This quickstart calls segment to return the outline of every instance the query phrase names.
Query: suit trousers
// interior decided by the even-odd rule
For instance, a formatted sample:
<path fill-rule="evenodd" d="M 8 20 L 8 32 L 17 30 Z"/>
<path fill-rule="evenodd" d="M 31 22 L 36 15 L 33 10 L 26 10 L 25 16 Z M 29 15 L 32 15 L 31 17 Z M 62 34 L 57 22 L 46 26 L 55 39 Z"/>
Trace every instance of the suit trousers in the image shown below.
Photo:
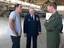
<path fill-rule="evenodd" d="M 31 39 L 33 43 L 33 48 L 37 48 L 37 35 L 27 35 L 27 39 L 26 48 L 31 48 Z"/>

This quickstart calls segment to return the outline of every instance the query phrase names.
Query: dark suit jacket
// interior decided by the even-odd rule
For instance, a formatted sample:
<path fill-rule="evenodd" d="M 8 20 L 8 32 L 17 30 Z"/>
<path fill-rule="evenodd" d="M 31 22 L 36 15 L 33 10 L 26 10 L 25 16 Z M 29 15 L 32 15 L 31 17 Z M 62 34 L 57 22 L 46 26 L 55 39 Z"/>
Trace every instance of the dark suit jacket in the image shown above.
<path fill-rule="evenodd" d="M 38 32 L 41 32 L 41 25 L 39 16 L 35 15 L 34 17 L 35 17 L 34 21 L 33 19 L 30 15 L 29 13 L 26 17 L 25 15 L 24 24 L 24 33 L 32 35 L 38 35 Z"/>

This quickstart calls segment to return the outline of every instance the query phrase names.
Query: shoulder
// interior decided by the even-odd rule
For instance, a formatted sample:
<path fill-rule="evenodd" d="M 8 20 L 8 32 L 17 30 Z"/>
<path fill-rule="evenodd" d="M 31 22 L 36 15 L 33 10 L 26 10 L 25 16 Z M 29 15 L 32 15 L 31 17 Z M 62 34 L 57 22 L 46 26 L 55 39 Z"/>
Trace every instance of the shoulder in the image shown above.
<path fill-rule="evenodd" d="M 28 19 L 30 15 L 28 14 L 27 15 L 26 14 L 24 18 L 25 18 L 26 21 Z"/>
<path fill-rule="evenodd" d="M 35 17 L 39 19 L 40 17 L 38 15 L 34 15 L 37 16 Z"/>
<path fill-rule="evenodd" d="M 62 15 L 59 13 L 56 15 L 60 18 L 62 18 Z"/>
<path fill-rule="evenodd" d="M 27 18 L 31 15 L 29 14 L 28 14 L 24 16 L 26 17 L 24 18 Z"/>
<path fill-rule="evenodd" d="M 14 19 L 15 19 L 16 13 L 15 15 L 15 11 L 12 11 L 9 16 L 9 18 Z"/>
<path fill-rule="evenodd" d="M 16 14 L 15 11 L 12 11 L 9 16 L 14 16 Z"/>
<path fill-rule="evenodd" d="M 30 16 L 29 12 L 26 16 L 28 16 L 26 17 Z"/>
<path fill-rule="evenodd" d="M 58 16 L 63 16 L 58 12 L 57 11 L 55 15 Z"/>
<path fill-rule="evenodd" d="M 40 21 L 40 17 L 38 15 L 34 15 L 36 16 L 36 20 L 39 21 Z"/>
<path fill-rule="evenodd" d="M 9 14 L 15 14 L 15 11 L 13 11 Z"/>

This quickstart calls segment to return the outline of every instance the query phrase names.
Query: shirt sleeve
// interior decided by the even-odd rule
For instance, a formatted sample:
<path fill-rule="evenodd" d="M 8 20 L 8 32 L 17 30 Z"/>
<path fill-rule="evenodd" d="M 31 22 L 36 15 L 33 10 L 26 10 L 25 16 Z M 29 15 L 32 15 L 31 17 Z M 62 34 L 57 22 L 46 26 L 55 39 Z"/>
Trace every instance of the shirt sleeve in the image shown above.
<path fill-rule="evenodd" d="M 9 16 L 9 19 L 11 19 L 15 20 L 15 13 L 13 12 L 11 12 Z"/>

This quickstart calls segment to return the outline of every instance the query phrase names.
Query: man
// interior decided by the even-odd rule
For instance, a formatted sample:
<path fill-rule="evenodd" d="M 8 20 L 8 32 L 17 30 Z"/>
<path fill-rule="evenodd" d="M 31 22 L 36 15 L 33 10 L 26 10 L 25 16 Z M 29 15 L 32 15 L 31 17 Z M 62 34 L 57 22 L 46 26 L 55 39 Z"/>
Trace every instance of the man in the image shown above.
<path fill-rule="evenodd" d="M 40 18 L 36 15 L 33 13 L 35 12 L 33 8 L 31 6 L 29 9 L 29 14 L 25 17 L 24 24 L 24 32 L 27 37 L 27 41 L 26 48 L 31 48 L 31 38 L 33 41 L 33 48 L 37 48 L 37 38 L 38 34 L 42 33 L 41 32 L 41 29 Z"/>
<path fill-rule="evenodd" d="M 12 44 L 13 42 L 12 48 L 20 48 L 20 43 L 21 31 L 21 22 L 20 13 L 22 13 L 22 5 L 20 4 L 16 4 L 15 6 L 15 10 L 10 13 L 9 18 L 9 25 L 11 34 Z"/>
<path fill-rule="evenodd" d="M 57 6 L 55 2 L 50 3 L 47 7 L 47 9 L 51 14 L 52 12 L 51 18 L 50 16 L 49 20 L 46 21 L 45 24 L 44 23 L 47 33 L 47 48 L 59 48 L 60 38 L 59 32 L 60 34 L 62 32 L 62 28 L 63 28 L 61 15 L 57 12 Z"/>

